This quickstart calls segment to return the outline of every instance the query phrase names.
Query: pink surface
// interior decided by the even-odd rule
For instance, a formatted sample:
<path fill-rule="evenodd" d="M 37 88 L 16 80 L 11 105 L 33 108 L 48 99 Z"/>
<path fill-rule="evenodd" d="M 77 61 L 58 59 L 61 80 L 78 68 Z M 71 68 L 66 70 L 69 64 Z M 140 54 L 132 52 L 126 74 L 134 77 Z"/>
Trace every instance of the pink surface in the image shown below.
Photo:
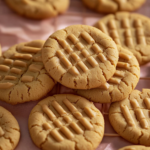
<path fill-rule="evenodd" d="M 13 12 L 5 5 L 4 0 L 0 0 L 0 43 L 2 46 L 2 51 L 7 50 L 11 46 L 17 43 L 29 41 L 33 40 L 38 39 L 46 40 L 50 34 L 56 30 L 61 29 L 69 25 L 76 24 L 82 24 L 93 25 L 102 15 L 98 14 L 86 9 L 82 4 L 80 0 L 72 0 L 69 10 L 64 14 L 54 18 L 41 21 L 37 21 L 24 18 L 19 16 Z M 0 105 L 7 109 L 15 116 L 19 123 L 21 131 L 21 138 L 16 150 L 38 150 L 38 148 L 33 144 L 28 131 L 28 117 L 31 110 L 37 103 L 37 102 L 30 102 L 13 106 L 3 102 L 0 102 Z M 104 136 L 103 141 L 96 150 L 117 150 L 117 149 L 127 145 L 133 144 L 128 142 L 120 137 L 114 137 Z M 147 65 L 141 67 L 141 78 L 136 88 L 140 90 L 143 88 L 150 88 L 150 80 L 141 79 L 150 76 L 150 64 Z M 105 133 L 115 133 L 111 126 L 109 122 L 107 112 L 110 104 L 104 105 L 100 104 L 96 104 L 97 108 L 104 112 L 105 124 Z M 72 91 L 62 86 L 58 85 L 48 94 L 51 95 L 58 93 L 72 93 Z M 150 0 L 147 0 L 146 4 L 141 7 L 137 12 L 150 17 Z"/>

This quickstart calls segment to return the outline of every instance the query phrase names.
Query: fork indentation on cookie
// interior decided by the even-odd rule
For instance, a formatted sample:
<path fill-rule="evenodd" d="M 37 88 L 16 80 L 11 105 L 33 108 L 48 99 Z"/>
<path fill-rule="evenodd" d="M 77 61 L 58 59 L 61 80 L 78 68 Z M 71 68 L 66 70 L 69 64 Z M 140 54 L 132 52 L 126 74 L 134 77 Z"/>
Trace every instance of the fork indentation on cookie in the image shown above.
<path fill-rule="evenodd" d="M 12 65 L 14 61 L 15 60 L 9 59 L 5 59 L 3 62 L 3 64 L 10 65 Z"/>
<path fill-rule="evenodd" d="M 146 129 L 149 128 L 149 125 L 143 112 L 141 108 L 140 107 L 139 102 L 135 99 L 131 99 L 130 101 L 132 106 L 134 109 L 135 114 L 137 119 L 140 123 L 143 129 L 144 128 Z"/>
<path fill-rule="evenodd" d="M 80 41 L 78 39 L 75 35 L 71 34 L 69 35 L 68 36 L 68 37 L 74 45 L 78 42 Z"/>
<path fill-rule="evenodd" d="M 87 115 L 91 118 L 95 116 L 94 110 L 93 112 L 92 109 L 88 107 L 85 107 L 84 110 Z"/>
<path fill-rule="evenodd" d="M 116 29 L 116 27 L 117 29 L 116 24 L 114 19 L 112 19 L 108 21 L 108 25 L 110 29 Z"/>
<path fill-rule="evenodd" d="M 20 75 L 22 72 L 22 70 L 14 67 L 10 69 L 10 72 L 16 74 Z"/>
<path fill-rule="evenodd" d="M 74 134 L 65 126 L 62 126 L 60 129 L 61 132 L 69 139 L 70 139 L 74 138 Z"/>
<path fill-rule="evenodd" d="M 118 62 L 117 65 L 117 67 L 128 69 L 130 65 L 127 63 L 122 62 Z"/>
<path fill-rule="evenodd" d="M 62 123 L 57 119 L 53 121 L 54 125 L 59 128 L 62 126 Z"/>
<path fill-rule="evenodd" d="M 19 60 L 15 60 L 13 64 L 15 66 L 26 67 L 27 65 L 27 63 Z"/>
<path fill-rule="evenodd" d="M 94 43 L 96 44 L 93 44 L 91 48 L 93 49 L 96 54 L 102 53 L 103 52 L 101 48 L 99 48 L 101 47 L 97 45 L 99 44 Z"/>
<path fill-rule="evenodd" d="M 33 76 L 24 75 L 23 77 L 22 75 L 21 81 L 24 82 L 32 82 L 33 80 Z"/>
<path fill-rule="evenodd" d="M 68 116 L 63 116 L 63 119 L 68 123 L 69 123 L 73 120 Z"/>
<path fill-rule="evenodd" d="M 0 83 L 0 89 L 7 89 L 13 87 L 15 84 L 8 82 L 4 83 Z"/>
<path fill-rule="evenodd" d="M 85 31 L 81 33 L 82 38 L 89 44 L 93 44 L 95 42 L 93 38 Z"/>
<path fill-rule="evenodd" d="M 132 56 L 124 53 L 121 53 L 120 51 L 119 56 L 119 57 L 128 61 L 132 58 Z"/>
<path fill-rule="evenodd" d="M 107 34 L 108 34 L 108 32 L 106 27 L 104 23 L 100 22 L 98 22 L 98 28 L 103 32 Z"/>
<path fill-rule="evenodd" d="M 25 46 L 26 47 L 21 47 L 20 50 L 21 52 L 32 53 L 38 53 L 41 49 L 42 48 L 38 48 Z"/>
<path fill-rule="evenodd" d="M 72 122 L 69 124 L 72 129 L 78 134 L 83 134 L 83 130 L 74 122 Z"/>
<path fill-rule="evenodd" d="M 47 105 L 42 105 L 42 109 L 43 111 L 48 117 L 51 121 L 55 120 L 56 118 L 55 114 L 51 111 Z"/>
<path fill-rule="evenodd" d="M 127 122 L 129 126 L 135 126 L 135 123 L 130 112 L 129 108 L 125 105 L 122 105 L 120 106 L 123 114 L 125 118 L 125 119 Z"/>
<path fill-rule="evenodd" d="M 109 85 L 107 82 L 104 84 L 97 88 L 100 88 L 106 90 L 110 87 L 110 83 Z"/>
<path fill-rule="evenodd" d="M 122 27 L 125 28 L 129 28 L 130 27 L 130 23 L 128 18 L 124 18 L 123 20 L 122 18 Z"/>
<path fill-rule="evenodd" d="M 18 77 L 7 75 L 4 77 L 4 80 L 16 80 L 17 78 Z"/>
<path fill-rule="evenodd" d="M 2 71 L 6 72 L 10 70 L 10 67 L 5 65 L 0 65 L 0 71 Z"/>
<path fill-rule="evenodd" d="M 64 101 L 63 99 L 63 102 L 68 109 L 72 112 L 74 112 L 78 111 L 76 107 L 72 104 L 71 103 L 69 100 L 65 99 Z"/>
<path fill-rule="evenodd" d="M 64 111 L 63 107 L 58 104 L 58 102 L 54 101 L 53 100 L 52 105 L 59 114 L 60 116 L 64 116 L 62 115 L 67 114 L 65 110 Z"/>
<path fill-rule="evenodd" d="M 28 60 L 32 59 L 33 56 L 31 54 L 27 54 L 15 53 L 13 56 L 14 59 L 23 59 Z"/>
<path fill-rule="evenodd" d="M 44 129 L 47 130 L 52 129 L 51 125 L 48 123 L 44 123 L 43 126 Z"/>
<path fill-rule="evenodd" d="M 57 142 L 60 142 L 64 140 L 64 139 L 60 133 L 59 133 L 57 129 L 55 129 L 51 131 L 50 134 Z"/>
<path fill-rule="evenodd" d="M 32 64 L 30 65 L 28 70 L 32 72 L 39 72 L 43 67 L 43 65 L 37 64 Z"/>
<path fill-rule="evenodd" d="M 144 100 L 145 106 L 146 104 L 147 109 L 150 109 L 150 98 L 145 98 Z"/>
<path fill-rule="evenodd" d="M 79 119 L 79 121 L 87 130 L 91 130 L 93 127 L 91 123 L 85 118 L 83 118 L 83 117 Z"/>
<path fill-rule="evenodd" d="M 114 84 L 120 84 L 121 80 L 122 79 L 115 78 L 113 77 L 109 79 L 108 82 Z"/>

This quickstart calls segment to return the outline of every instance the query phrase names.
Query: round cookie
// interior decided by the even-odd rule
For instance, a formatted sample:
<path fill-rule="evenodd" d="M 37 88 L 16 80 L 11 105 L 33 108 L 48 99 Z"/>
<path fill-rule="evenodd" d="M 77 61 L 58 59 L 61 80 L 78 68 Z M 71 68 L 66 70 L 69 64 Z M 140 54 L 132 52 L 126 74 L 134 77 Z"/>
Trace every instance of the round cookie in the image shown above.
<path fill-rule="evenodd" d="M 95 11 L 102 13 L 114 13 L 118 11 L 133 11 L 139 8 L 144 4 L 146 0 L 82 0 L 83 3 L 89 8 Z"/>
<path fill-rule="evenodd" d="M 150 146 L 150 89 L 143 89 L 142 92 L 138 91 L 139 90 L 134 90 L 127 98 L 122 101 L 113 103 L 110 107 L 109 112 L 109 119 L 111 124 L 117 133 L 125 139 L 135 144 L 139 144 L 147 146 Z"/>
<path fill-rule="evenodd" d="M 103 84 L 112 77 L 116 69 L 116 65 L 118 60 L 118 51 L 116 45 L 109 36 L 103 33 L 99 30 L 93 27 L 84 25 L 73 25 L 64 29 L 57 31 L 49 37 L 44 46 L 42 50 L 42 57 L 44 65 L 47 71 L 55 80 L 59 82 L 63 85 L 70 88 L 75 89 L 88 89 L 97 87 Z"/>
<path fill-rule="evenodd" d="M 131 51 L 136 57 L 140 65 L 142 65 L 150 61 L 150 30 L 149 25 L 150 27 L 150 22 L 149 18 L 139 14 L 123 12 L 118 13 L 109 15 L 108 15 L 97 22 L 94 26 L 96 27 L 105 33 L 112 37 L 116 44 L 119 44 Z"/>
<path fill-rule="evenodd" d="M 37 41 L 33 41 L 19 44 L 13 46 L 3 53 L 3 54 L 0 58 L 0 100 L 4 101 L 11 104 L 24 103 L 24 102 L 38 100 L 45 96 L 52 89 L 56 82 L 48 75 L 45 69 L 42 61 L 41 50 L 42 47 L 44 43 L 44 41 L 36 40 Z"/>
<path fill-rule="evenodd" d="M 9 111 L 4 108 L 0 106 L 0 149 L 3 150 L 14 150 L 15 148 L 18 144 L 20 137 L 20 129 L 19 125 L 17 121 L 14 117 Z"/>
<path fill-rule="evenodd" d="M 57 15 L 62 13 L 66 11 L 66 10 L 69 6 L 70 0 L 5 0 L 6 3 L 9 7 L 20 15 L 30 18 L 35 19 L 42 19 L 57 16 Z"/>
<path fill-rule="evenodd" d="M 94 150 L 97 148 L 103 137 L 104 131 L 104 120 L 102 115 L 99 110 L 95 107 L 93 103 L 79 96 L 74 95 L 70 94 L 58 94 L 60 95 L 55 95 L 47 98 L 39 102 L 33 109 L 30 114 L 28 124 L 31 137 L 35 145 L 44 150 L 50 150 L 48 149 L 57 150 L 73 150 L 75 149 L 80 150 Z"/>
<path fill-rule="evenodd" d="M 115 73 L 106 83 L 101 86 L 97 88 L 86 90 L 76 90 L 76 94 L 84 97 L 94 102 L 107 103 L 118 101 L 120 101 L 126 98 L 132 91 L 136 86 L 139 80 L 140 74 L 140 68 L 136 58 L 135 57 L 131 52 L 120 46 L 118 46 L 119 55 L 119 59 L 117 65 Z"/>
<path fill-rule="evenodd" d="M 148 147 L 136 145 L 132 146 L 127 146 L 120 149 L 118 150 L 149 150 L 150 148 Z"/>

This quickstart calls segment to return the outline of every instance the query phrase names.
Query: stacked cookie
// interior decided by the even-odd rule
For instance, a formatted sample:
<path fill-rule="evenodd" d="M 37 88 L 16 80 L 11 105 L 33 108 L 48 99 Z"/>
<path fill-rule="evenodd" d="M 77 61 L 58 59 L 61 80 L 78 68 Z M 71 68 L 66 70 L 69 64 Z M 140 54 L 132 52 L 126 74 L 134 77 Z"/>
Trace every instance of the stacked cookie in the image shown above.
<path fill-rule="evenodd" d="M 0 94 L 0 99 L 12 104 L 23 103 L 29 101 L 38 100 L 44 97 L 47 97 L 38 103 L 33 109 L 29 117 L 29 129 L 32 140 L 38 147 L 45 150 L 52 149 L 66 149 L 70 150 L 75 148 L 85 150 L 83 149 L 95 150 L 103 138 L 104 132 L 104 120 L 102 115 L 98 109 L 89 101 L 104 103 L 108 103 L 122 100 L 129 97 L 129 95 L 135 87 L 139 79 L 140 71 L 138 62 L 133 54 L 124 48 L 116 44 L 108 35 L 93 27 L 82 25 L 74 25 L 55 32 L 48 38 L 46 42 L 40 40 L 19 44 L 12 47 L 3 54 L 0 59 L 0 72 L 1 76 L 0 87 L 0 92 L 5 94 Z M 74 90 L 74 92 L 80 96 L 69 94 L 60 94 L 49 97 L 47 96 L 48 92 L 52 89 L 56 82 Z M 110 116 L 114 113 L 110 111 Z M 128 123 L 128 118 L 125 117 Z"/>
<path fill-rule="evenodd" d="M 116 102 L 110 106 L 109 115 L 110 122 L 117 133 L 127 140 L 135 144 L 141 144 L 150 147 L 149 128 L 150 90 L 144 90 L 141 92 L 134 90 L 139 80 L 140 74 L 140 65 L 144 64 L 149 61 L 148 53 L 145 49 L 149 48 L 149 36 L 145 30 L 148 30 L 149 22 L 148 18 L 140 17 L 137 21 L 136 14 L 122 13 L 118 13 L 115 15 L 110 15 L 96 23 L 97 28 L 84 25 L 74 25 L 55 32 L 45 41 L 38 40 L 14 45 L 0 56 L 0 100 L 4 101 L 11 104 L 15 104 L 44 99 L 33 108 L 29 117 L 29 131 L 32 139 L 36 146 L 44 150 L 53 149 L 71 150 L 75 149 L 82 150 L 93 150 L 97 148 L 103 137 L 104 133 L 104 120 L 102 114 L 93 104 L 93 102 L 106 103 Z M 11 149 L 15 148 L 19 140 L 20 134 L 18 124 L 11 114 L 7 112 L 12 120 L 12 126 L 0 127 L 0 134 L 1 138 L 13 138 L 13 135 L 7 133 L 11 129 L 15 129 L 17 133 L 16 142 L 12 145 L 8 140 Z M 74 94 L 58 94 L 49 97 L 48 94 L 54 86 L 56 82 L 74 90 Z M 6 121 L 3 115 L 0 119 L 1 124 Z M 6 111 L 4 108 L 0 107 L 0 112 Z M 0 148 L 5 149 L 5 143 Z"/>
<path fill-rule="evenodd" d="M 132 52 L 134 54 L 138 61 L 140 65 L 143 65 L 149 62 L 150 60 L 150 50 L 149 52 L 150 46 L 150 34 L 149 36 L 150 31 L 149 27 L 150 25 L 150 21 L 148 17 L 139 14 L 133 13 L 123 12 L 119 12 L 117 13 L 108 15 L 98 21 L 94 26 L 99 29 L 106 34 L 112 37 L 116 44 L 118 44 L 125 48 L 126 48 Z"/>
<path fill-rule="evenodd" d="M 77 89 L 84 89 L 84 90 L 102 86 L 112 77 L 116 70 L 116 66 L 118 61 L 118 50 L 116 45 L 111 38 L 106 35 L 99 30 L 93 27 L 81 25 L 74 25 L 58 31 L 51 35 L 45 43 L 42 49 L 42 57 L 45 68 L 51 77 L 58 82 L 63 85 L 70 88 Z M 73 95 L 64 94 L 62 95 L 55 95 L 51 97 L 48 97 L 40 102 L 33 109 L 30 115 L 29 120 L 29 129 L 33 142 L 39 147 L 45 150 L 49 149 L 50 147 L 53 149 L 66 149 L 70 150 L 75 148 L 84 150 L 93 150 L 97 148 L 103 137 L 104 133 L 104 120 L 102 115 L 98 109 L 93 105 L 93 103 L 79 96 Z"/>
<path fill-rule="evenodd" d="M 104 129 L 103 118 L 99 113 L 99 115 L 95 114 L 96 111 L 94 106 L 90 104 L 88 100 L 95 102 L 108 103 L 122 100 L 128 97 L 135 87 L 139 79 L 140 74 L 140 70 L 138 62 L 134 55 L 126 49 L 116 45 L 111 38 L 97 29 L 89 26 L 79 25 L 73 25 L 75 26 L 70 26 L 62 30 L 57 31 L 51 35 L 45 43 L 42 50 L 42 57 L 45 68 L 51 77 L 64 86 L 74 89 L 76 94 L 80 95 L 88 99 L 85 101 L 82 97 L 78 97 L 74 95 L 54 95 L 53 97 L 49 97 L 40 102 L 32 111 L 29 118 L 29 128 L 32 139 L 37 146 L 43 149 L 47 149 L 51 146 L 54 150 L 61 146 L 61 149 L 73 149 L 73 143 L 75 142 L 76 149 L 88 149 L 92 150 L 96 148 L 101 141 Z M 88 140 L 83 131 L 89 134 Z M 86 140 L 79 142 L 80 138 L 82 141 L 83 135 Z M 95 134 L 96 131 L 100 136 L 99 138 Z M 101 116 L 101 118 L 93 119 L 97 116 Z M 42 131 L 41 136 L 37 133 Z M 98 129 L 98 125 L 103 128 Z M 85 106 L 87 102 L 89 107 Z M 62 143 L 68 143 L 67 146 Z M 76 101 L 70 100 L 72 99 L 76 99 Z M 81 106 L 77 104 L 81 102 Z M 95 121 L 96 125 L 92 125 Z M 44 139 L 42 137 L 44 133 Z M 44 119 L 43 114 L 45 114 Z"/>

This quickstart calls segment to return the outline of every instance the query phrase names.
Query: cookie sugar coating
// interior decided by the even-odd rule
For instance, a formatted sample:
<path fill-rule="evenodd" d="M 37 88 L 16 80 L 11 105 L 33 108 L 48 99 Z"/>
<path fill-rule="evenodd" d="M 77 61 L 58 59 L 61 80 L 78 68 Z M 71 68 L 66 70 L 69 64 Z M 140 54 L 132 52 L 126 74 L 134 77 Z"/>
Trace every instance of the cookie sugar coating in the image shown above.
<path fill-rule="evenodd" d="M 102 115 L 99 110 L 95 107 L 93 103 L 81 97 L 75 95 L 69 94 L 59 94 L 61 95 L 56 95 L 49 97 L 39 102 L 33 109 L 30 114 L 28 124 L 31 137 L 34 143 L 40 148 L 44 150 L 50 150 L 48 149 L 59 150 L 76 150 L 74 149 L 83 150 L 95 150 L 101 141 L 103 137 L 104 131 L 104 120 Z"/>
<path fill-rule="evenodd" d="M 137 9 L 142 6 L 145 2 L 147 0 L 82 0 L 85 5 L 89 8 L 98 12 L 107 13 L 113 13 L 119 11 L 133 11 Z"/>
<path fill-rule="evenodd" d="M 4 108 L 0 106 L 0 149 L 3 150 L 14 150 L 18 143 L 20 138 L 20 128 L 17 121 L 14 117 L 9 111 Z"/>
<path fill-rule="evenodd" d="M 149 25 L 150 27 L 150 22 L 149 18 L 139 14 L 123 12 L 119 12 L 121 13 L 117 13 L 114 15 L 112 14 L 105 17 L 98 21 L 94 26 L 96 27 L 105 33 L 112 37 L 116 44 L 122 45 L 124 47 L 128 48 L 136 57 L 140 65 L 142 65 L 150 61 L 150 30 Z"/>
<path fill-rule="evenodd" d="M 150 89 L 143 89 L 142 92 L 135 90 L 129 95 L 129 97 L 122 101 L 113 103 L 110 107 L 109 112 L 109 119 L 111 124 L 117 133 L 125 139 L 135 144 L 139 144 L 147 146 L 150 146 Z"/>
<path fill-rule="evenodd" d="M 8 50 L 3 53 L 3 56 L 0 57 L 0 100 L 5 101 L 12 104 L 23 103 L 29 101 L 38 100 L 44 96 L 52 89 L 55 84 L 55 82 L 47 73 L 42 62 L 41 49 L 44 43 L 44 41 L 36 40 L 37 41 L 33 41 L 25 43 L 18 44 L 13 46 Z"/>
<path fill-rule="evenodd" d="M 69 5 L 70 0 L 5 0 L 5 1 L 10 8 L 19 14 L 26 17 L 34 19 L 42 19 L 57 16 L 57 15 L 62 13 L 65 12 Z"/>
<path fill-rule="evenodd" d="M 132 145 L 134 146 L 127 146 L 120 149 L 118 150 L 149 150 L 150 148 L 148 147 L 136 145 Z"/>
<path fill-rule="evenodd" d="M 115 44 L 110 37 L 93 27 L 88 26 L 84 25 L 73 25 L 61 30 L 57 31 L 49 37 L 44 46 L 42 50 L 42 57 L 44 65 L 47 71 L 55 80 L 59 82 L 63 85 L 70 88 L 77 89 L 88 89 L 97 87 L 101 85 L 111 78 L 115 71 L 116 66 L 118 59 L 118 52 L 117 48 Z"/>
<path fill-rule="evenodd" d="M 101 86 L 97 88 L 86 90 L 76 90 L 76 92 L 77 94 L 86 98 L 94 102 L 107 103 L 118 101 L 120 101 L 126 98 L 132 91 L 136 86 L 139 80 L 140 74 L 140 68 L 136 58 L 135 57 L 131 52 L 126 49 L 121 47 L 122 46 L 118 46 L 119 55 L 119 59 L 117 65 L 116 70 L 114 74 L 106 83 Z"/>

